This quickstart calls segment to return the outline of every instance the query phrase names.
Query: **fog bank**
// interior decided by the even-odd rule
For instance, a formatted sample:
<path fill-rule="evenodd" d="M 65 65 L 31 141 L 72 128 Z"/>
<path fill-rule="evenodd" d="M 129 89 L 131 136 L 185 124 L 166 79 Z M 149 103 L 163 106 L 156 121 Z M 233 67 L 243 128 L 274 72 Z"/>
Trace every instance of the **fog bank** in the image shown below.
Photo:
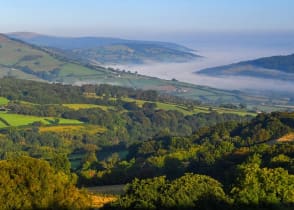
<path fill-rule="evenodd" d="M 198 34 L 192 36 L 180 37 L 174 39 L 177 43 L 182 44 L 197 51 L 196 54 L 203 56 L 203 57 L 189 63 L 152 63 L 141 65 L 117 65 L 111 67 L 128 70 L 134 72 L 138 72 L 139 74 L 157 77 L 164 79 L 175 79 L 186 82 L 218 88 L 234 90 L 254 89 L 261 90 L 272 90 L 293 91 L 294 94 L 294 82 L 290 82 L 268 79 L 262 79 L 247 77 L 226 77 L 224 78 L 200 75 L 194 72 L 207 68 L 229 64 L 263 57 L 279 55 L 286 55 L 294 53 L 294 33 L 273 33 L 255 34 L 251 33 L 247 34 Z"/>

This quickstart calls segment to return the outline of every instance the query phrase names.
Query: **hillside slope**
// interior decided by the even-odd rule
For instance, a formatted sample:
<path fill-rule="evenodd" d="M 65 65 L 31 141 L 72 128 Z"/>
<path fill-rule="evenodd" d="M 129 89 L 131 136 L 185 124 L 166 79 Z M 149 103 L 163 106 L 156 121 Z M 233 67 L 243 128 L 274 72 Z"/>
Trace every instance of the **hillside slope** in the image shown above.
<path fill-rule="evenodd" d="M 51 48 L 69 57 L 74 57 L 80 60 L 89 61 L 101 64 L 138 64 L 148 62 L 185 62 L 193 60 L 199 57 L 199 56 L 193 53 L 191 49 L 177 44 L 167 42 L 149 41 L 128 40 L 115 38 L 97 37 L 61 37 L 42 35 L 31 33 L 11 33 L 9 36 L 26 42 L 32 44 L 39 46 Z"/>
<path fill-rule="evenodd" d="M 87 84 L 108 84 L 138 89 L 151 90 L 155 90 L 162 93 L 174 95 L 213 104 L 238 104 L 242 103 L 251 104 L 273 104 L 273 100 L 277 105 L 287 105 L 293 99 L 280 96 L 274 97 L 254 96 L 238 91 L 228 91 L 197 85 L 190 84 L 173 80 L 165 80 L 112 69 L 80 62 L 70 59 L 46 49 L 31 45 L 18 40 L 12 39 L 0 34 L 0 77 L 10 77 L 24 79 L 35 80 L 47 82 L 57 82 L 76 85 Z"/>
<path fill-rule="evenodd" d="M 59 82 L 71 84 L 85 84 L 89 83 L 94 84 L 108 84 L 134 88 L 137 89 L 150 89 L 159 91 L 163 93 L 171 94 L 211 103 L 239 103 L 248 100 L 242 97 L 240 92 L 235 92 L 227 91 L 201 86 L 184 83 L 176 81 L 163 80 L 156 78 L 125 72 L 116 71 L 112 69 L 86 64 L 82 65 L 79 63 L 60 56 L 44 49 L 24 43 L 24 42 L 12 39 L 0 34 L 0 77 L 10 77 L 51 82 Z"/>
<path fill-rule="evenodd" d="M 224 66 L 217 67 L 205 69 L 197 73 L 209 75 L 220 76 L 247 76 L 263 78 L 267 78 L 285 80 L 294 80 L 294 54 L 283 56 L 275 56 L 262 58 L 254 60 L 246 61 Z"/>

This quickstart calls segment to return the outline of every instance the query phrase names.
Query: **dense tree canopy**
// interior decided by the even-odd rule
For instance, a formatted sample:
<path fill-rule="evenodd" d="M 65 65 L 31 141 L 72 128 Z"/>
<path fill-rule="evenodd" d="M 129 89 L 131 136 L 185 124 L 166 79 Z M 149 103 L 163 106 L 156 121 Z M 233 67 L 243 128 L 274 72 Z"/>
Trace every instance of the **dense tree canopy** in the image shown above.
<path fill-rule="evenodd" d="M 85 209 L 90 203 L 86 195 L 75 188 L 72 177 L 60 171 L 56 171 L 50 166 L 48 162 L 27 157 L 18 157 L 18 158 L 6 160 L 0 162 L 0 208 L 4 210 L 9 210 L 13 209 L 18 210 L 29 209 L 27 210 L 40 209 L 72 209 L 70 210 L 79 209 Z"/>
<path fill-rule="evenodd" d="M 125 195 L 121 197 L 118 201 L 108 207 L 112 209 L 201 209 L 205 206 L 206 209 L 224 209 L 231 202 L 226 196 L 219 182 L 207 176 L 192 174 L 186 174 L 180 178 L 173 181 L 169 181 L 164 177 L 158 177 L 151 179 L 140 180 L 136 179 L 130 184 L 127 187 Z"/>

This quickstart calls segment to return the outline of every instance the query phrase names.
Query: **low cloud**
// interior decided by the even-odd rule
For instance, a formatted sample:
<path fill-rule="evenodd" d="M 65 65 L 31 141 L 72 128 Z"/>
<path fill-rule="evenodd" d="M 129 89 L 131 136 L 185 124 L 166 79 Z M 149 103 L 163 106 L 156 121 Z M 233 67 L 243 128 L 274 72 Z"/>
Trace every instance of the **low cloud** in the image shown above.
<path fill-rule="evenodd" d="M 233 48 L 229 49 L 212 49 L 204 51 L 198 49 L 197 54 L 204 56 L 192 62 L 186 63 L 151 63 L 143 65 L 117 65 L 112 67 L 120 69 L 124 69 L 133 72 L 137 72 L 143 75 L 154 76 L 160 78 L 169 80 L 174 78 L 180 81 L 201 85 L 230 90 L 250 90 L 281 91 L 294 92 L 294 83 L 290 81 L 286 81 L 239 76 L 223 77 L 208 76 L 197 74 L 197 71 L 206 68 L 224 65 L 246 60 L 254 59 L 261 57 L 285 54 L 290 54 L 292 51 L 271 49 L 256 49 L 250 48 L 246 49 L 242 48 Z"/>

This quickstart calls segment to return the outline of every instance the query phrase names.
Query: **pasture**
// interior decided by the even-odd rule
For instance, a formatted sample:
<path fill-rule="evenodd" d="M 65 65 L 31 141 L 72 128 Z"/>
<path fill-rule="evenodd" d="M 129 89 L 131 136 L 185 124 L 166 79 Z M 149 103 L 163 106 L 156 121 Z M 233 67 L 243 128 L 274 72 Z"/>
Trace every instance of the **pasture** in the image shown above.
<path fill-rule="evenodd" d="M 115 109 L 114 108 L 113 106 L 107 106 L 92 104 L 63 104 L 63 106 L 74 110 L 87 109 L 94 108 L 98 108 L 104 110 L 102 111 L 107 111 L 111 109 Z"/>
<path fill-rule="evenodd" d="M 0 112 L 0 117 L 2 122 L 0 124 L 0 128 L 2 128 L 12 126 L 16 127 L 21 126 L 26 126 L 31 124 L 35 122 L 40 122 L 45 125 L 50 125 L 58 123 L 59 124 L 68 124 L 72 125 L 72 124 L 76 125 L 81 124 L 83 123 L 77 120 L 68 119 L 58 118 L 56 121 L 56 118 L 50 117 L 41 117 L 26 115 L 17 114 L 13 114 L 5 112 Z M 7 123 L 3 123 L 3 121 L 5 122 Z"/>
<path fill-rule="evenodd" d="M 6 105 L 10 102 L 9 101 L 8 99 L 4 97 L 0 97 L 0 106 Z"/>
<path fill-rule="evenodd" d="M 219 107 L 211 107 L 203 105 L 200 105 L 189 108 L 183 105 L 169 103 L 155 102 L 154 101 L 155 105 L 156 103 L 157 109 L 168 110 L 175 110 L 181 112 L 185 115 L 191 115 L 201 113 L 208 113 L 212 111 L 213 111 L 224 114 L 226 113 L 229 114 L 235 114 L 243 116 L 248 115 L 254 116 L 257 114 L 241 110 L 235 109 L 231 109 Z M 123 101 L 130 102 L 134 102 L 140 107 L 142 107 L 144 103 L 149 102 L 153 103 L 152 102 L 143 100 L 128 98 L 124 97 L 126 98 L 122 98 Z"/>
<path fill-rule="evenodd" d="M 64 133 L 68 133 L 66 132 L 75 133 L 75 132 L 92 134 L 102 133 L 106 131 L 106 128 L 100 127 L 102 126 L 90 125 L 82 125 L 78 124 L 76 125 L 59 125 L 47 126 L 43 126 L 39 128 L 39 132 L 44 133 L 42 132 L 47 132 Z"/>

